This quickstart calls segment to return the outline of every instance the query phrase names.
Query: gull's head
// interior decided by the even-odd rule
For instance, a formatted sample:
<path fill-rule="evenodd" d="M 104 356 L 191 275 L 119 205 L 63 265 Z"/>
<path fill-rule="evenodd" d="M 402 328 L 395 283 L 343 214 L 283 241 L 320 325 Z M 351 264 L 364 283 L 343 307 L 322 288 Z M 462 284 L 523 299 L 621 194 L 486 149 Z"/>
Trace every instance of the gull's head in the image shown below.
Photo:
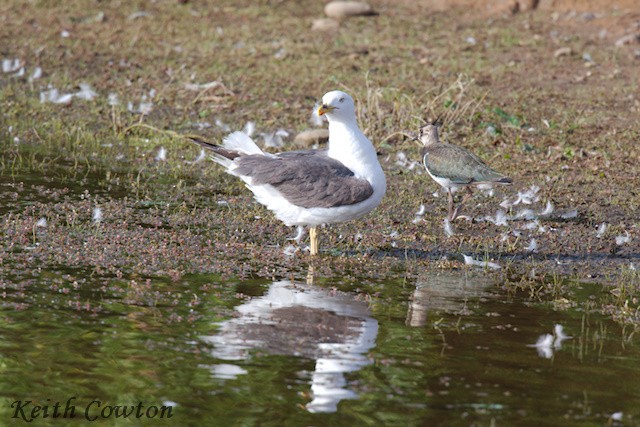
<path fill-rule="evenodd" d="M 419 129 L 419 133 L 418 138 L 423 144 L 426 147 L 432 144 L 439 142 L 438 129 L 438 125 L 430 123 L 424 126 Z"/>
<path fill-rule="evenodd" d="M 335 120 L 338 121 L 348 121 L 355 120 L 355 104 L 353 98 L 345 92 L 335 90 L 327 93 L 323 97 L 321 106 L 317 109 L 318 116 L 326 115 L 329 121 Z"/>

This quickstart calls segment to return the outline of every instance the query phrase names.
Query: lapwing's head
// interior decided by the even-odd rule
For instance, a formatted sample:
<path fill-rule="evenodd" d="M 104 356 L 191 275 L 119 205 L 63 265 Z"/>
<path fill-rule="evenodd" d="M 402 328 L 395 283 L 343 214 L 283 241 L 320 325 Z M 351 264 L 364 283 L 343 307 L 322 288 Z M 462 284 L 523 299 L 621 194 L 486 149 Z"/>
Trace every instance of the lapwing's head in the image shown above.
<path fill-rule="evenodd" d="M 438 125 L 434 123 L 429 123 L 423 126 L 419 130 L 418 138 L 422 143 L 426 147 L 439 142 L 438 129 Z"/>

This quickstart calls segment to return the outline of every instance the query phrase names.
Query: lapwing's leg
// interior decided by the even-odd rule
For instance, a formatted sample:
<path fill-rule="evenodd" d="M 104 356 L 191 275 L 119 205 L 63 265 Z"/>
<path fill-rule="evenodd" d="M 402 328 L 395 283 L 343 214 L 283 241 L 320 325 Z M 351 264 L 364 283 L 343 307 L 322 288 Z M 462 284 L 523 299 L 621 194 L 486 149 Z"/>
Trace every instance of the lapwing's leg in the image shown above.
<path fill-rule="evenodd" d="M 454 200 L 453 195 L 451 189 L 447 189 L 448 197 L 448 218 L 451 222 L 453 220 L 453 216 L 456 211 L 457 213 L 457 208 L 454 212 Z"/>
<path fill-rule="evenodd" d="M 316 226 L 312 226 L 309 228 L 310 244 L 310 251 L 311 255 L 317 255 L 318 253 L 318 235 Z"/>
<path fill-rule="evenodd" d="M 450 221 L 454 221 L 458 216 L 459 215 L 459 211 L 463 204 L 473 195 L 472 191 L 470 187 L 465 187 L 465 194 L 464 194 L 462 199 L 459 203 L 454 212 L 452 218 L 451 216 Z"/>

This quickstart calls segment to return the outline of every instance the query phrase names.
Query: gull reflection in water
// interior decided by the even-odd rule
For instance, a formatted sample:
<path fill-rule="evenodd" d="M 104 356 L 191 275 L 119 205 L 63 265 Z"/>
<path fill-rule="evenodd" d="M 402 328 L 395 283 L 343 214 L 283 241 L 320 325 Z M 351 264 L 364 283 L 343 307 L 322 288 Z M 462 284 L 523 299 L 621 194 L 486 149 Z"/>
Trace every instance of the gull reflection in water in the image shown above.
<path fill-rule="evenodd" d="M 309 412 L 335 412 L 340 400 L 357 398 L 357 394 L 349 389 L 344 374 L 356 371 L 371 363 L 366 353 L 374 347 L 378 329 L 378 322 L 371 317 L 367 304 L 356 300 L 352 295 L 309 285 L 292 284 L 288 281 L 273 282 L 264 296 L 254 298 L 236 308 L 237 317 L 221 323 L 218 334 L 202 338 L 214 345 L 213 356 L 224 361 L 247 360 L 255 349 L 271 354 L 290 355 L 315 359 L 315 369 L 311 377 L 311 389 L 314 399 L 305 406 Z M 239 366 L 231 364 L 218 364 L 211 369 L 216 378 L 230 379 L 247 372 Z"/>
<path fill-rule="evenodd" d="M 410 299 L 406 322 L 407 326 L 421 327 L 427 323 L 427 317 L 430 312 L 434 313 L 469 314 L 469 301 L 477 301 L 483 297 L 488 296 L 487 288 L 494 285 L 490 276 L 476 275 L 464 271 L 460 272 L 431 272 L 420 276 L 416 283 L 416 287 Z"/>

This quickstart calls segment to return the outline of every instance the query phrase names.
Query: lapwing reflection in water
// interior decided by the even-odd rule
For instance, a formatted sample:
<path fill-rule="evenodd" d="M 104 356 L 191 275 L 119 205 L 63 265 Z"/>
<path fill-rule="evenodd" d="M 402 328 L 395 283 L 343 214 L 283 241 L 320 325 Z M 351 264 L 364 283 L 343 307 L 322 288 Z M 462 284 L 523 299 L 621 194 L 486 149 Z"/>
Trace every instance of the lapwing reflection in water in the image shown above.
<path fill-rule="evenodd" d="M 271 284 L 266 294 L 236 307 L 237 317 L 221 323 L 217 334 L 203 338 L 214 345 L 213 356 L 224 362 L 245 361 L 255 357 L 255 350 L 274 355 L 286 355 L 315 359 L 315 368 L 310 380 L 313 399 L 305 406 L 309 412 L 335 412 L 340 400 L 357 398 L 357 393 L 350 389 L 344 374 L 356 371 L 371 363 L 366 353 L 374 347 L 379 324 L 371 317 L 366 303 L 354 300 L 353 295 L 333 291 L 307 284 L 294 284 L 289 281 L 278 281 Z M 231 379 L 247 373 L 241 366 L 231 363 L 221 363 L 211 368 L 216 378 Z"/>
<path fill-rule="evenodd" d="M 487 289 L 493 284 L 489 276 L 471 275 L 467 272 L 430 272 L 420 276 L 416 283 L 416 287 L 409 302 L 406 324 L 410 326 L 418 327 L 426 325 L 429 313 L 465 314 L 469 312 L 468 304 L 470 300 L 476 301 L 482 297 L 488 295 Z"/>

